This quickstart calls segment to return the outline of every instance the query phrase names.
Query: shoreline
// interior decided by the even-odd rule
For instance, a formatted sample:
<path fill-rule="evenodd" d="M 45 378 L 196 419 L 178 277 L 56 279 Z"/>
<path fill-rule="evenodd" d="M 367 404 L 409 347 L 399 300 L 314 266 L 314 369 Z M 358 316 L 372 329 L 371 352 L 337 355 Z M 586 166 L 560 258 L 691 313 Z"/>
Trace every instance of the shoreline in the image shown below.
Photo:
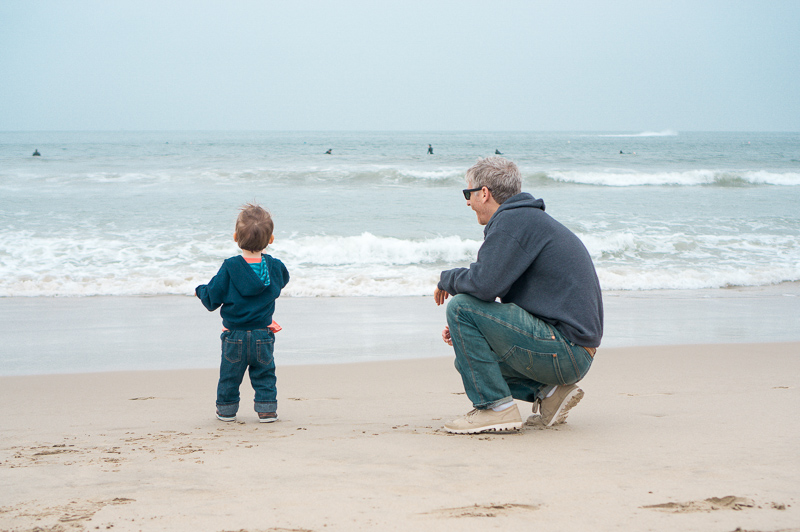
<path fill-rule="evenodd" d="M 0 469 L 5 480 L 0 487 L 0 530 L 88 530 L 147 531 L 384 530 L 529 530 L 532 524 L 553 530 L 754 531 L 800 531 L 800 456 L 795 449 L 800 428 L 800 342 L 764 345 L 740 344 L 608 348 L 599 353 L 582 386 L 586 395 L 565 424 L 551 428 L 527 427 L 519 432 L 452 436 L 441 429 L 442 423 L 471 409 L 450 357 L 340 364 L 278 366 L 279 422 L 260 425 L 252 408 L 252 388 L 245 382 L 237 423 L 216 421 L 213 410 L 217 371 L 207 369 L 0 377 Z M 517 401 L 523 415 L 529 414 L 529 404 Z"/>
<path fill-rule="evenodd" d="M 217 368 L 221 325 L 218 312 L 207 312 L 193 296 L 95 296 L 91 297 L 22 297 L 0 298 L 0 319 L 6 326 L 0 329 L 0 344 L 6 347 L 0 358 L 0 376 L 122 371 Z M 800 341 L 800 282 L 769 286 L 706 290 L 632 292 L 604 291 L 605 332 L 600 351 L 615 347 L 739 343 L 767 343 Z M 411 296 L 403 297 L 279 298 L 275 318 L 284 330 L 276 335 L 276 358 L 278 365 L 337 364 L 353 362 L 445 357 L 452 356 L 452 349 L 442 343 L 440 334 L 445 324 L 445 306 L 437 307 L 431 297 Z"/>

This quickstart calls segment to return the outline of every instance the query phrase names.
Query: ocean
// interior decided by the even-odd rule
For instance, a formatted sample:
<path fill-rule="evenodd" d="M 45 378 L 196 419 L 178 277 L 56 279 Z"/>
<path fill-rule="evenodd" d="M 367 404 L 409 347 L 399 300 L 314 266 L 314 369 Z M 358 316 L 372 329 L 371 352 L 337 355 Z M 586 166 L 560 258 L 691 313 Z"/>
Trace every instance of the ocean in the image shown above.
<path fill-rule="evenodd" d="M 463 199 L 464 173 L 477 159 L 499 152 L 518 164 L 523 174 L 523 190 L 544 199 L 547 211 L 579 236 L 592 255 L 603 290 L 692 290 L 771 285 L 800 279 L 800 133 L 715 133 L 661 131 L 624 133 L 432 132 L 0 132 L 0 296 L 192 295 L 195 286 L 211 279 L 224 259 L 239 252 L 232 238 L 238 207 L 247 202 L 258 202 L 270 210 L 275 220 L 275 242 L 267 251 L 285 263 L 293 276 L 283 296 L 310 297 L 431 295 L 441 270 L 470 264 L 482 242 L 482 229 Z"/>

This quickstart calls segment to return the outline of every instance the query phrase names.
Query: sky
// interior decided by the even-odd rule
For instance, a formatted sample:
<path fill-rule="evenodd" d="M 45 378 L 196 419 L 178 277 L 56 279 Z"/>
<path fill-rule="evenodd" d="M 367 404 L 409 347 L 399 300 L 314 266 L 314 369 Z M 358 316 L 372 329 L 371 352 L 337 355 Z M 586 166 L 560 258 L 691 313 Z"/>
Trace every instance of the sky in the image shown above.
<path fill-rule="evenodd" d="M 0 131 L 85 130 L 239 130 L 498 131 L 800 131 L 800 0 L 576 0 L 410 1 L 352 0 L 325 1 L 149 0 L 1 0 L 0 5 Z"/>

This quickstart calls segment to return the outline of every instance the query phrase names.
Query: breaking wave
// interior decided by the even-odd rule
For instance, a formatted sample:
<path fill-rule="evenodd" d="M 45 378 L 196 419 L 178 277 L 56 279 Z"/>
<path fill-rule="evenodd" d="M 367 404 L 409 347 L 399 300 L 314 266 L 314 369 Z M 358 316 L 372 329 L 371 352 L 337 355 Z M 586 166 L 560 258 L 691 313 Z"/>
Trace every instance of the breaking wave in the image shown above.
<path fill-rule="evenodd" d="M 603 186 L 618 187 L 663 185 L 678 186 L 742 186 L 765 185 L 794 186 L 800 185 L 800 172 L 739 171 L 717 170 L 695 170 L 668 172 L 646 172 L 624 171 L 552 171 L 546 173 L 547 178 L 557 182 Z"/>
<path fill-rule="evenodd" d="M 657 131 L 659 132 L 648 131 L 637 133 L 609 134 L 602 134 L 597 136 L 602 137 L 664 137 L 679 136 L 677 131 L 667 129 L 669 130 Z"/>
<path fill-rule="evenodd" d="M 63 296 L 193 294 L 195 286 L 207 282 L 215 274 L 222 260 L 239 252 L 233 243 L 220 244 L 213 238 L 174 244 L 146 232 L 119 237 L 91 238 L 76 234 L 68 237 L 44 237 L 23 232 L 4 234 L 0 242 L 0 296 Z M 637 233 L 631 230 L 580 234 L 595 263 L 603 289 L 609 290 L 692 289 L 732 286 L 758 286 L 800 280 L 800 237 L 793 235 L 744 234 L 735 236 Z M 317 297 L 431 295 L 441 270 L 468 266 L 474 259 L 482 242 L 454 236 L 414 239 L 389 238 L 365 233 L 355 236 L 308 236 L 283 239 L 268 251 L 287 265 L 292 278 L 284 293 L 288 296 Z"/>

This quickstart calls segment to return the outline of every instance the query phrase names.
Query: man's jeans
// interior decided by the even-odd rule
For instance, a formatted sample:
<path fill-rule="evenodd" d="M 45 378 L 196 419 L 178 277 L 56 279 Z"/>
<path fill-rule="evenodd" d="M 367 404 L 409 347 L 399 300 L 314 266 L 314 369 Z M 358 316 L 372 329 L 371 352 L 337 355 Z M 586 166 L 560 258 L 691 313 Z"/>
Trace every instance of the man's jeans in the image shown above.
<path fill-rule="evenodd" d="M 221 336 L 222 353 L 216 405 L 219 415 L 232 416 L 237 413 L 240 399 L 239 387 L 242 382 L 245 371 L 249 368 L 250 381 L 255 392 L 255 412 L 277 412 L 277 398 L 275 366 L 273 355 L 274 343 L 274 333 L 266 329 L 248 331 L 242 330 L 224 331 Z"/>
<path fill-rule="evenodd" d="M 455 365 L 461 376 L 467 395 L 477 409 L 489 408 L 508 402 L 513 398 L 530 402 L 542 397 L 555 385 L 572 384 L 585 377 L 593 360 L 587 350 L 568 341 L 554 327 L 530 314 L 516 305 L 482 301 L 470 295 L 460 294 L 453 297 L 447 308 L 447 320 L 456 357 Z"/>

